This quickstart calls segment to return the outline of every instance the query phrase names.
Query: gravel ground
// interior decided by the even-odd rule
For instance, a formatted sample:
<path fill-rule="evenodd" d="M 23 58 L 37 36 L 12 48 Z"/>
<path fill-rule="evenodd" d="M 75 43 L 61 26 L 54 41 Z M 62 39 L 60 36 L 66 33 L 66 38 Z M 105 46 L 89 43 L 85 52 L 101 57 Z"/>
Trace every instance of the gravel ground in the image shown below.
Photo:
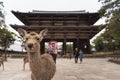
<path fill-rule="evenodd" d="M 107 61 L 109 59 L 103 58 L 95 58 L 91 59 L 89 58 L 85 58 L 82 64 L 79 63 L 79 61 L 76 65 L 74 62 L 74 59 L 57 59 L 57 64 L 56 62 L 57 69 L 56 73 L 53 79 L 51 80 L 120 80 L 120 65 L 112 63 Z M 23 60 L 22 58 L 16 59 L 14 59 L 8 58 L 8 61 L 4 63 L 5 67 L 5 70 L 3 71 L 1 66 L 0 68 L 0 80 L 31 80 L 29 66 L 28 62 L 26 65 L 26 69 L 24 71 L 23 68 Z"/>

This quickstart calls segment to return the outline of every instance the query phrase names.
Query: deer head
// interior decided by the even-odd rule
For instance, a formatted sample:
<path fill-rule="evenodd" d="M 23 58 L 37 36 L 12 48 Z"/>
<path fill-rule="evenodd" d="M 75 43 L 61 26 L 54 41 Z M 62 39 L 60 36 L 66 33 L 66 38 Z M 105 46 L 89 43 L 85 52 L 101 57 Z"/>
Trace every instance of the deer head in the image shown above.
<path fill-rule="evenodd" d="M 43 38 L 46 34 L 48 31 L 49 30 L 45 29 L 41 31 L 40 32 L 39 34 L 35 32 L 33 32 L 27 33 L 27 31 L 23 29 L 19 28 L 18 31 L 18 32 L 25 40 L 25 46 L 28 52 L 34 53 L 39 51 L 40 49 L 40 42 L 41 42 Z"/>

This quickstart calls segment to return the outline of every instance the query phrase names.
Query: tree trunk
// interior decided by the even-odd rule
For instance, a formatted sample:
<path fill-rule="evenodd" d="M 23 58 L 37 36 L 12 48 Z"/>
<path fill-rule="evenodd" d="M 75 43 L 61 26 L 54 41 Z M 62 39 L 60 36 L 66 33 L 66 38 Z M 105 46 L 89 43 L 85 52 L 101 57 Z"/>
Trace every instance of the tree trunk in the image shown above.
<path fill-rule="evenodd" d="M 6 45 L 4 48 L 4 60 L 7 61 L 7 54 Z"/>

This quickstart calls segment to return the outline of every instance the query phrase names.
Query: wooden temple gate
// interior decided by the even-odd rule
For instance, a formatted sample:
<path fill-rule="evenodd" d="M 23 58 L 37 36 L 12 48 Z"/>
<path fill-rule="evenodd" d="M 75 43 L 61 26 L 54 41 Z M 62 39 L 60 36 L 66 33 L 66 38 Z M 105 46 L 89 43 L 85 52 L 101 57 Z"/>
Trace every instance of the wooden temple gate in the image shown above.
<path fill-rule="evenodd" d="M 90 39 L 100 31 L 100 26 L 94 26 L 93 24 L 100 18 L 98 13 L 92 13 L 77 11 L 35 11 L 35 10 L 31 12 L 18 12 L 12 11 L 12 13 L 25 25 L 10 25 L 15 29 L 22 28 L 28 31 L 28 32 L 33 31 L 39 32 L 41 30 L 47 28 L 48 30 L 48 35 L 46 36 L 45 37 L 41 43 L 41 52 L 44 52 L 45 50 L 45 42 L 48 42 L 54 40 L 58 42 L 62 42 L 63 44 L 63 52 L 66 52 L 66 42 L 73 42 L 73 49 L 77 48 L 75 47 L 81 48 L 84 52 L 86 54 L 91 53 L 90 44 Z"/>

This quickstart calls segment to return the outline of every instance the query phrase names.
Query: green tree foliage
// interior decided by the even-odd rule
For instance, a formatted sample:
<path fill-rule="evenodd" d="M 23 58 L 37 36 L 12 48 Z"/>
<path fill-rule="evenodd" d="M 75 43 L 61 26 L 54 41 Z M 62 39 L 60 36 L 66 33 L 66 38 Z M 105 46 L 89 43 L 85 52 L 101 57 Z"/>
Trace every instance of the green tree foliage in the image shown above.
<path fill-rule="evenodd" d="M 11 44 L 13 44 L 15 40 L 13 36 L 14 33 L 11 32 L 4 28 L 2 29 L 0 29 L 0 46 L 4 47 L 5 45 L 7 49 L 8 48 L 9 48 Z M 7 41 L 7 45 L 6 43 Z"/>
<path fill-rule="evenodd" d="M 94 49 L 95 47 L 96 51 L 100 51 L 104 50 L 104 46 L 103 43 L 104 45 L 103 41 L 103 37 L 99 36 L 94 40 L 93 44 L 94 43 L 95 44 Z"/>
<path fill-rule="evenodd" d="M 69 44 L 65 45 L 67 46 L 67 52 L 71 52 L 73 49 L 73 44 Z"/>
<path fill-rule="evenodd" d="M 0 2 L 0 27 L 2 27 L 5 23 L 3 11 L 3 6 L 4 8 L 3 2 Z"/>
<path fill-rule="evenodd" d="M 108 17 L 107 18 L 106 23 L 105 27 L 106 26 L 104 34 L 101 35 L 105 42 L 106 41 L 107 41 L 107 45 L 106 45 L 108 50 L 119 49 L 120 49 L 119 47 L 120 45 L 120 0 L 100 0 L 98 1 L 102 2 L 103 5 L 99 11 L 99 12 L 101 15 L 102 16 Z"/>
<path fill-rule="evenodd" d="M 112 51 L 116 49 L 119 49 L 118 43 L 119 44 L 107 31 L 104 33 L 103 33 L 94 40 L 93 42 L 95 46 L 93 47 L 98 51 Z"/>
<path fill-rule="evenodd" d="M 0 29 L 0 45 L 3 49 L 5 53 L 4 52 L 5 56 L 5 60 L 6 58 L 6 49 L 10 47 L 10 45 L 12 45 L 13 44 L 15 40 L 12 32 L 8 31 L 7 29 L 3 28 L 4 29 Z"/>
<path fill-rule="evenodd" d="M 8 31 L 5 27 L 6 27 L 4 16 L 3 11 L 3 6 L 4 8 L 3 2 L 0 2 L 0 46 L 4 51 L 5 56 L 5 60 L 7 60 L 7 55 L 6 57 L 7 53 L 6 52 L 7 48 L 11 47 L 9 46 L 13 44 L 15 40 L 12 32 Z M 3 27 L 5 28 L 2 28 Z"/>
<path fill-rule="evenodd" d="M 103 5 L 99 11 L 103 17 L 104 16 L 111 17 L 111 15 L 113 15 L 120 11 L 120 0 L 99 0 Z"/>
<path fill-rule="evenodd" d="M 4 7 L 3 2 L 0 1 L 0 17 L 4 17 L 4 16 L 2 12 L 2 7 Z"/>
<path fill-rule="evenodd" d="M 97 51 L 113 51 L 115 49 L 115 45 L 116 43 L 115 43 L 115 40 L 113 39 L 113 37 L 109 36 L 109 34 L 107 34 L 107 32 L 105 32 L 105 34 L 103 33 L 95 39 L 93 43 L 96 45 L 94 47 Z M 108 36 L 109 36 L 109 37 Z"/>

